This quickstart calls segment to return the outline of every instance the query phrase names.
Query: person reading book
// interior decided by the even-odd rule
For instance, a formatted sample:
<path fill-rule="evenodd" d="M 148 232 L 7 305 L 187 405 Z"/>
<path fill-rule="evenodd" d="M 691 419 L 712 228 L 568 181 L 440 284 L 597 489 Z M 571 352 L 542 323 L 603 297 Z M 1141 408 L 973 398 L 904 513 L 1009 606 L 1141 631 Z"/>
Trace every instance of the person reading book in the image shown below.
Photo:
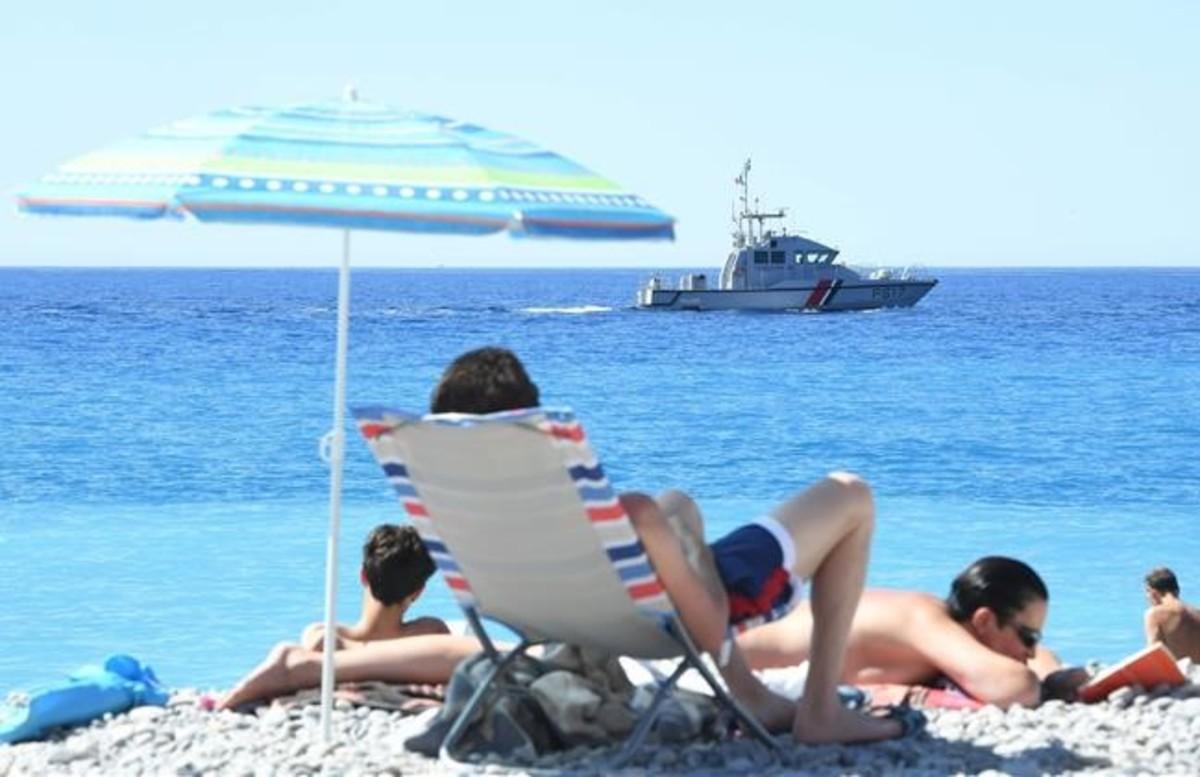
<path fill-rule="evenodd" d="M 1049 698 L 1073 699 L 1079 686 L 1088 680 L 1085 669 L 1063 668 L 1057 656 L 1040 643 L 1048 611 L 1049 592 L 1039 575 L 1024 562 L 1006 557 L 993 556 L 979 559 L 956 576 L 945 600 L 920 592 L 878 589 L 866 589 L 859 603 L 850 630 L 841 680 L 846 683 L 931 686 L 950 683 L 975 699 L 1003 707 L 1014 705 L 1034 706 Z M 785 618 L 747 631 L 738 640 L 751 666 L 756 669 L 794 665 L 808 659 L 811 653 L 812 614 L 803 603 Z"/>
<path fill-rule="evenodd" d="M 1160 567 L 1149 572 L 1145 578 L 1145 590 L 1150 606 L 1145 613 L 1144 622 L 1146 641 L 1149 646 L 1159 641 L 1164 644 L 1176 658 L 1189 658 L 1193 661 L 1200 662 L 1200 611 L 1184 602 L 1180 597 L 1180 587 L 1176 576 L 1170 568 Z"/>
<path fill-rule="evenodd" d="M 1172 653 L 1160 642 L 1156 642 L 1100 672 L 1079 690 L 1079 700 L 1088 703 L 1094 703 L 1105 699 L 1116 690 L 1130 686 L 1137 686 L 1143 689 L 1152 689 L 1182 685 L 1187 679 Z"/>

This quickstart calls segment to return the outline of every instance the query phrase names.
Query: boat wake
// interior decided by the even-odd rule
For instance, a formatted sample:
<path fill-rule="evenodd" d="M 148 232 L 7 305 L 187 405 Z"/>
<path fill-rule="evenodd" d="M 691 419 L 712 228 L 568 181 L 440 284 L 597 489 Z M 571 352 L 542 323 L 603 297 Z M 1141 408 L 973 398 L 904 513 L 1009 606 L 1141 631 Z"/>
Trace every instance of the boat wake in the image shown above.
<path fill-rule="evenodd" d="M 521 308 L 520 311 L 527 314 L 542 315 L 547 314 L 570 315 L 578 315 L 610 312 L 614 309 L 608 306 L 590 305 L 582 305 L 578 306 L 550 307 L 529 307 Z"/>

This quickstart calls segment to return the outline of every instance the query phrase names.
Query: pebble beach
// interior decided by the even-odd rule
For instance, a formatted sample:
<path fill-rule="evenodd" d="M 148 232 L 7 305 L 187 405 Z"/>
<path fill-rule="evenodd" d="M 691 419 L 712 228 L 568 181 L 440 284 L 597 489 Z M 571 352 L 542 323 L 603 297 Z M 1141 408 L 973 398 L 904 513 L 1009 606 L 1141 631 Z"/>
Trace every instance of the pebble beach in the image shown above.
<path fill-rule="evenodd" d="M 1189 683 L 1174 689 L 1121 689 L 1104 702 L 1091 705 L 1050 702 L 1036 709 L 929 710 L 927 730 L 906 739 L 861 746 L 805 746 L 788 743 L 779 759 L 769 764 L 760 745 L 741 740 L 675 746 L 646 744 L 630 764 L 615 773 L 631 775 L 683 773 L 744 774 L 748 772 L 883 775 L 1008 774 L 1200 775 L 1200 667 L 1186 665 Z M 331 745 L 321 742 L 317 706 L 261 706 L 252 713 L 209 712 L 197 690 L 178 690 L 165 708 L 144 706 L 73 730 L 58 732 L 45 741 L 0 747 L 0 777 L 23 775 L 318 775 L 613 773 L 602 766 L 615 750 L 577 749 L 518 764 L 484 759 L 468 764 L 447 764 L 406 751 L 402 741 L 423 723 L 420 717 L 339 702 L 332 719 L 336 732 Z"/>

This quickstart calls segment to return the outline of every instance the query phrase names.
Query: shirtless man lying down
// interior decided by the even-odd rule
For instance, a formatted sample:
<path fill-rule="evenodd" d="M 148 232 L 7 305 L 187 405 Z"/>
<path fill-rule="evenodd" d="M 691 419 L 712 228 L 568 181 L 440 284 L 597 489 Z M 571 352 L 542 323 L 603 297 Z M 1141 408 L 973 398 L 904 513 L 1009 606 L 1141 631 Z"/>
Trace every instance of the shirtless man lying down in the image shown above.
<path fill-rule="evenodd" d="M 841 681 L 856 684 L 934 685 L 948 681 L 975 699 L 1003 707 L 1014 705 L 1034 706 L 1049 698 L 1073 699 L 1077 688 L 1088 679 L 1085 670 L 1063 667 L 1057 656 L 1040 644 L 1048 609 L 1048 590 L 1034 570 L 1020 561 L 1003 557 L 985 557 L 975 562 L 956 577 L 945 601 L 925 593 L 870 588 L 863 593 L 851 627 Z M 749 664 L 756 669 L 794 665 L 809 658 L 812 614 L 803 603 L 785 618 L 747 631 L 737 639 Z"/>

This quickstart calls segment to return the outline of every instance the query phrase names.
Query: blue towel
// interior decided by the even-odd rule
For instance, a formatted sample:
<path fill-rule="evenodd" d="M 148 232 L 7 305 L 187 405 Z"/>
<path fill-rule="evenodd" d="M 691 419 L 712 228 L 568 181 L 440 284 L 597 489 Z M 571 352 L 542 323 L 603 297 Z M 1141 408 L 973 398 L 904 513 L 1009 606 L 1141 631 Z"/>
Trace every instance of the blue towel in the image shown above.
<path fill-rule="evenodd" d="M 170 694 L 159 682 L 152 669 L 127 655 L 117 654 L 109 657 L 102 666 L 89 665 L 81 668 L 59 684 L 33 691 L 27 704 L 7 705 L 0 709 L 0 743 L 12 743 L 42 738 L 53 727 L 83 724 L 109 713 L 119 713 L 140 705 L 165 706 Z"/>

